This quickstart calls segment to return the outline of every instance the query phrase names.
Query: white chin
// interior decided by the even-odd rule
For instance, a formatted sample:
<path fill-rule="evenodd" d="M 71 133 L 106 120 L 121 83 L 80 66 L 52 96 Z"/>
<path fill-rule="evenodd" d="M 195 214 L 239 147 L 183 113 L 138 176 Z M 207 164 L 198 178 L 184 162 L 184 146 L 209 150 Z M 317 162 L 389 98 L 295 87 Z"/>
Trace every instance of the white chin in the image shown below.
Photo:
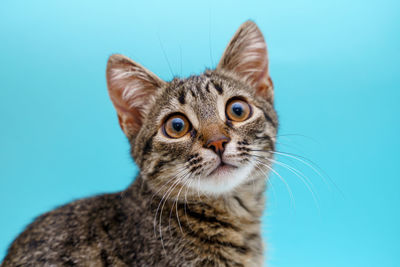
<path fill-rule="evenodd" d="M 196 180 L 192 182 L 189 186 L 196 191 L 202 192 L 206 194 L 216 195 L 225 193 L 231 191 L 244 182 L 250 174 L 253 168 L 252 164 L 246 164 L 248 165 L 238 168 L 227 165 L 220 167 L 216 170 L 211 173 L 210 176 L 205 177 L 195 178 Z"/>

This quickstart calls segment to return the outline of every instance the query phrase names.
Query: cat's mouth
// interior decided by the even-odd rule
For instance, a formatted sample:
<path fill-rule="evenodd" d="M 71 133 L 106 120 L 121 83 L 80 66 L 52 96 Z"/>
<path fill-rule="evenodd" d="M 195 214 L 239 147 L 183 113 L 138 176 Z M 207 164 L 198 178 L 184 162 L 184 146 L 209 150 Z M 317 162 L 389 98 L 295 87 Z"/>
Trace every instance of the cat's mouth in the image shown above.
<path fill-rule="evenodd" d="M 228 174 L 234 170 L 238 168 L 238 167 L 235 166 L 221 161 L 221 162 L 209 175 L 209 176 L 216 175 L 224 175 Z"/>

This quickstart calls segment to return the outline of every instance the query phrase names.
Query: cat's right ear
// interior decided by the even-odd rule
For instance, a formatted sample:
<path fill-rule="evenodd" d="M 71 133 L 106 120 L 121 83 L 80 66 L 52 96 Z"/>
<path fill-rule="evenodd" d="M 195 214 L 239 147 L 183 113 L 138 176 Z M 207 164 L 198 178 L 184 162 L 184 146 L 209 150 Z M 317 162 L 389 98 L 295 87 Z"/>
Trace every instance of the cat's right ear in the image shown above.
<path fill-rule="evenodd" d="M 109 57 L 107 65 L 106 75 L 109 95 L 116 109 L 118 116 L 120 126 L 128 139 L 134 138 L 140 130 L 147 107 L 152 97 L 154 97 L 158 88 L 162 87 L 166 83 L 154 74 L 139 64 L 122 55 L 115 54 Z"/>

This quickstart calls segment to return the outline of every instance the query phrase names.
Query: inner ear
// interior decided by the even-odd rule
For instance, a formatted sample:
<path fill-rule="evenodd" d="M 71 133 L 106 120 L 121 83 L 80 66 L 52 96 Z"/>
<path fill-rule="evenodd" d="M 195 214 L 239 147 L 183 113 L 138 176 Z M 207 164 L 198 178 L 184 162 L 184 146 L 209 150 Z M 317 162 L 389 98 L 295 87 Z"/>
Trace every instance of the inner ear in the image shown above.
<path fill-rule="evenodd" d="M 273 86 L 272 81 L 269 75 L 269 68 L 267 48 L 264 38 L 260 30 L 255 23 L 251 21 L 247 21 L 241 25 L 229 43 L 217 67 L 217 70 L 229 71 L 241 79 L 255 88 L 256 94 L 260 95 L 270 101 L 273 101 Z"/>
<path fill-rule="evenodd" d="M 120 125 L 126 136 L 130 139 L 135 137 L 142 126 L 143 120 L 151 102 L 152 98 L 156 95 L 157 91 L 160 87 L 164 86 L 165 82 L 160 79 L 154 74 L 139 64 L 124 56 L 116 54 L 111 56 L 108 61 L 106 73 L 108 89 L 109 94 L 112 101 L 117 112 Z"/>

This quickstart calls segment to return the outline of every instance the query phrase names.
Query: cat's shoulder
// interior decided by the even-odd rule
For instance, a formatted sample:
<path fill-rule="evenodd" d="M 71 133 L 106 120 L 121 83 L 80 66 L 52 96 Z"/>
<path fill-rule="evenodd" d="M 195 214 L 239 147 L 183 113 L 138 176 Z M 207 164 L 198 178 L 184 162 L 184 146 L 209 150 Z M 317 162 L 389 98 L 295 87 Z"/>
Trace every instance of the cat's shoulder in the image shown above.
<path fill-rule="evenodd" d="M 100 218 L 116 209 L 120 209 L 122 194 L 119 192 L 117 193 L 105 194 L 101 194 L 90 197 L 78 199 L 57 207 L 56 208 L 37 217 L 27 228 L 28 229 L 40 226 L 44 229 L 63 227 L 75 227 L 74 221 L 79 222 L 76 226 L 82 225 L 85 220 Z"/>
<path fill-rule="evenodd" d="M 41 215 L 34 219 L 16 239 L 9 248 L 7 257 L 5 258 L 2 266 L 13 266 L 12 262 L 24 263 L 35 262 L 53 262 L 61 260 L 63 253 L 69 253 L 74 250 L 84 247 L 88 247 L 102 239 L 102 235 L 107 229 L 112 227 L 113 221 L 121 222 L 126 219 L 121 199 L 124 195 L 121 193 L 114 193 L 112 194 L 103 194 L 87 198 L 79 199 L 63 205 Z"/>

